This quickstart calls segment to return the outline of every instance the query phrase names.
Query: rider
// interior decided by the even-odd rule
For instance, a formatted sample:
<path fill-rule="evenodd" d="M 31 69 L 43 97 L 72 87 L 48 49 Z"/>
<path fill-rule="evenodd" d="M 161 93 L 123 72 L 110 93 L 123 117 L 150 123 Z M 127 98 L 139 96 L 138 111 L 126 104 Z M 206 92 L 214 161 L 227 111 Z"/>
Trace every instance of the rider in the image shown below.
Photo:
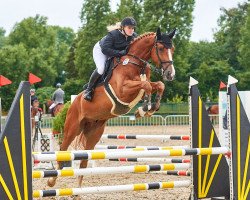
<path fill-rule="evenodd" d="M 33 103 L 36 99 L 38 102 L 38 98 L 35 94 L 35 89 L 30 89 L 30 94 L 31 102 L 31 106 L 33 106 Z"/>
<path fill-rule="evenodd" d="M 52 97 L 53 103 L 49 108 L 52 114 L 53 112 L 53 108 L 57 107 L 56 106 L 56 105 L 65 103 L 64 102 L 64 92 L 61 88 L 61 84 L 59 83 L 56 84 L 57 89 L 56 90 L 53 94 Z"/>
<path fill-rule="evenodd" d="M 122 21 L 119 28 L 111 31 L 104 37 L 99 41 L 96 43 L 93 49 L 93 58 L 96 65 L 97 69 L 95 69 L 90 78 L 87 89 L 85 91 L 83 96 L 85 100 L 90 101 L 92 100 L 94 89 L 97 81 L 101 76 L 104 72 L 105 64 L 106 60 L 110 57 L 119 57 L 123 56 L 127 54 L 127 48 L 130 43 L 137 35 L 134 31 L 135 31 L 136 23 L 135 19 L 131 17 L 127 17 L 122 20 Z"/>

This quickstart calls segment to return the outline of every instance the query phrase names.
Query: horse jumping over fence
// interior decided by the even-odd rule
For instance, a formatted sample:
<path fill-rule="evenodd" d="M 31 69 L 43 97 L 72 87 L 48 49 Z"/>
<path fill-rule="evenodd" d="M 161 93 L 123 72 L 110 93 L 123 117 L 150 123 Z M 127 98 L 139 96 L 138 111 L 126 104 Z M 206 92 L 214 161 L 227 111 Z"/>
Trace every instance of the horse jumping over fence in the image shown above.
<path fill-rule="evenodd" d="M 127 55 L 120 58 L 114 59 L 114 66 L 111 78 L 103 85 L 101 85 L 95 89 L 92 102 L 88 102 L 82 97 L 82 93 L 79 94 L 73 102 L 67 113 L 64 129 L 64 136 L 63 141 L 60 147 L 60 151 L 66 151 L 76 136 L 80 135 L 82 144 L 86 150 L 92 150 L 100 139 L 104 131 L 105 125 L 107 120 L 127 113 L 141 100 L 143 99 L 143 106 L 136 111 L 136 116 L 150 116 L 159 109 L 161 100 L 165 87 L 164 83 L 160 81 L 155 82 L 151 82 L 150 77 L 152 70 L 161 73 L 163 80 L 172 81 L 175 75 L 175 71 L 172 58 L 174 51 L 174 47 L 172 43 L 172 39 L 176 31 L 174 30 L 167 34 L 165 32 L 163 35 L 158 27 L 157 33 L 145 33 L 134 40 L 131 44 Z M 48 185 L 51 186 L 55 185 L 56 177 L 48 179 Z M 87 168 L 87 160 L 82 160 L 80 164 L 80 168 Z M 155 101 L 151 103 L 151 94 L 156 92 Z M 156 65 L 156 67 L 151 66 L 148 62 L 150 58 Z M 81 187 L 83 177 L 79 176 L 79 186 Z M 63 163 L 59 162 L 59 168 L 62 168 Z"/>

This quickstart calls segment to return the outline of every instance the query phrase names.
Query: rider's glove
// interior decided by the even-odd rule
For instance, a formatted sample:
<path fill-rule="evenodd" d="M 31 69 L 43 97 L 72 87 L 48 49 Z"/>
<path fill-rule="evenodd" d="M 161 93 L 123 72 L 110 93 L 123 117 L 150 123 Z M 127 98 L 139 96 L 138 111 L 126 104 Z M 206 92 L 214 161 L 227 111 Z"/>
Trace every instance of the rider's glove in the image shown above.
<path fill-rule="evenodd" d="M 126 55 L 127 54 L 127 50 L 121 50 L 120 52 L 119 50 L 119 55 L 120 57 Z"/>

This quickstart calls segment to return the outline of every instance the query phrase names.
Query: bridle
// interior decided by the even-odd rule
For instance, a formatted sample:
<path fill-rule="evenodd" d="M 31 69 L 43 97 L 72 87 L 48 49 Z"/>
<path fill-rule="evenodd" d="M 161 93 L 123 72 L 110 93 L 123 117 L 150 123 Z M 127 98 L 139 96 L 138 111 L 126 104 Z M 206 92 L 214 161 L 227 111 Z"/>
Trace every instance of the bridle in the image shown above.
<path fill-rule="evenodd" d="M 153 45 L 147 54 L 151 54 L 151 53 L 154 47 L 156 50 L 156 54 L 160 64 L 160 67 L 158 68 L 154 66 L 154 65 L 143 59 L 138 57 L 138 56 L 131 54 L 127 54 L 127 56 L 130 56 L 138 60 L 144 64 L 142 65 L 135 62 L 129 61 L 129 63 L 133 64 L 140 67 L 143 74 L 144 71 L 145 73 L 146 67 L 150 67 L 151 70 L 162 75 L 164 74 L 164 71 L 166 70 L 173 64 L 173 60 L 163 61 L 162 60 L 159 55 L 159 49 L 157 44 L 160 43 L 162 43 L 164 47 L 170 50 L 170 48 L 168 48 L 165 46 L 163 41 L 159 40 L 158 41 L 156 37 L 155 36 L 155 40 Z M 164 64 L 166 63 L 168 64 L 166 68 L 167 69 L 163 70 L 163 64 Z"/>
<path fill-rule="evenodd" d="M 156 49 L 156 53 L 157 57 L 160 62 L 160 69 L 164 68 L 163 67 L 163 64 L 168 64 L 165 70 L 169 68 L 168 67 L 172 65 L 173 64 L 173 60 L 163 61 L 161 59 L 159 55 L 159 50 L 157 45 L 158 43 L 162 43 L 165 48 L 169 51 L 171 48 L 167 48 L 163 42 L 164 41 L 157 41 L 159 42 L 156 41 L 154 45 Z"/>

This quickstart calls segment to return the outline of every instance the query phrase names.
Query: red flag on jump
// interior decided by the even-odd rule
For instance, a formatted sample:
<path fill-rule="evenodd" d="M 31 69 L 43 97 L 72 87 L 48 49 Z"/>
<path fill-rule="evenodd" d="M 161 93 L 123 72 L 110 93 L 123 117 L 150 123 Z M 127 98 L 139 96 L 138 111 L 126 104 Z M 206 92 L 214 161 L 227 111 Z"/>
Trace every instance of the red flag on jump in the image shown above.
<path fill-rule="evenodd" d="M 33 84 L 41 81 L 42 79 L 38 77 L 31 73 L 29 73 L 29 80 L 30 84 Z"/>
<path fill-rule="evenodd" d="M 219 90 L 220 90 L 227 87 L 225 83 L 221 81 L 220 82 Z"/>
<path fill-rule="evenodd" d="M 0 76 L 0 86 L 2 86 L 7 85 L 12 83 L 12 81 L 11 81 L 7 78 L 1 75 Z"/>

